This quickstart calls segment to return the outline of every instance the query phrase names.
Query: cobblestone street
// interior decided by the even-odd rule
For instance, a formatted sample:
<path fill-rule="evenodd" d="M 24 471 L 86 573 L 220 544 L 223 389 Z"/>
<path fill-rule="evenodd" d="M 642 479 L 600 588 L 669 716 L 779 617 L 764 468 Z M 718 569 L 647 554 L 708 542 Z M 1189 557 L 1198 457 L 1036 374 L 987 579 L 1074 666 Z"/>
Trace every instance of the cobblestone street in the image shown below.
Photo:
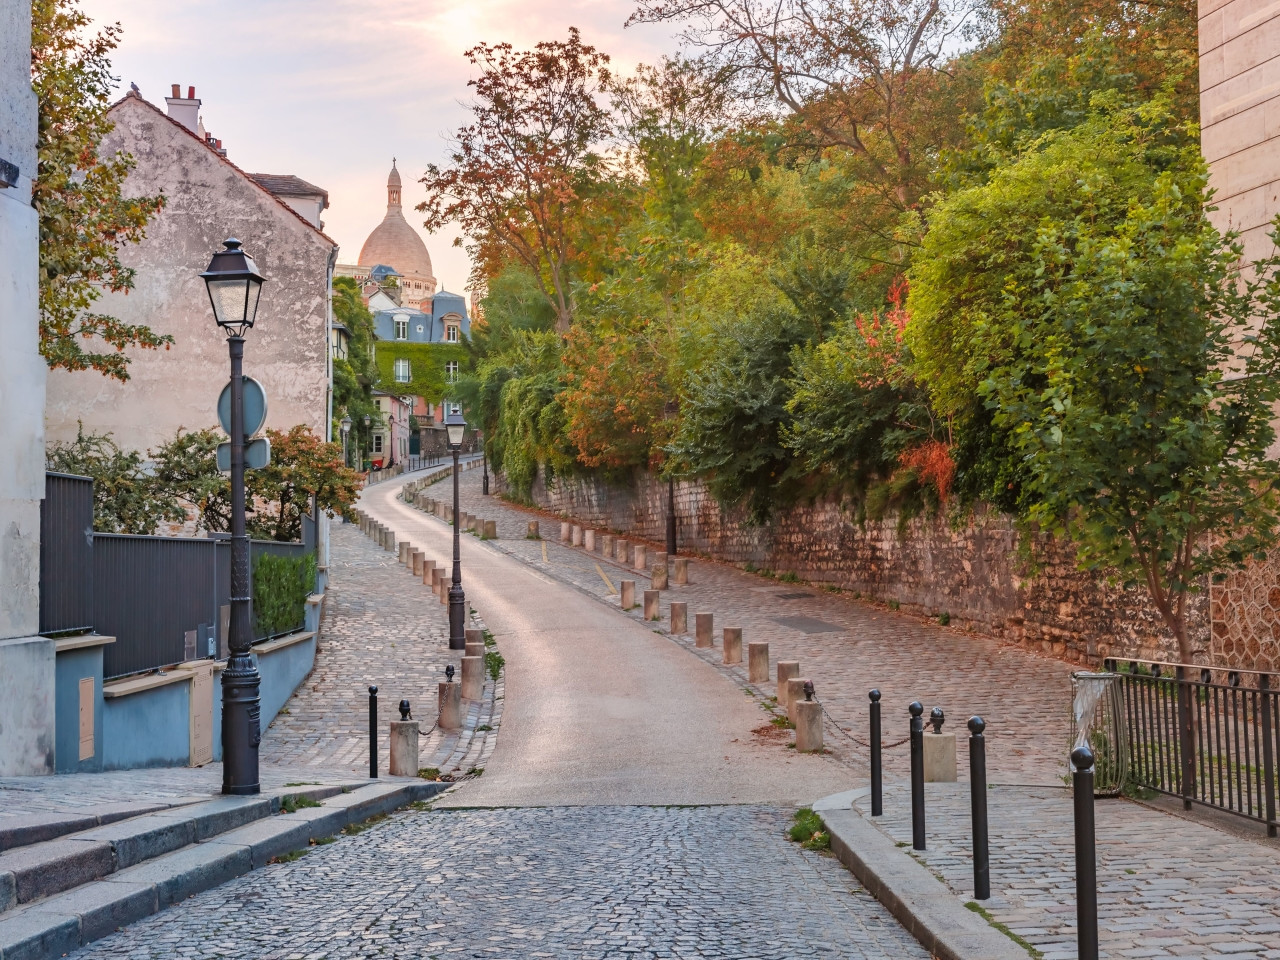
<path fill-rule="evenodd" d="M 332 960 L 371 957 L 423 960 L 434 957 L 553 958 L 717 958 L 721 960 L 800 960 L 817 956 L 837 960 L 925 960 L 927 955 L 833 858 L 806 852 L 783 838 L 786 812 L 768 808 L 577 807 L 401 813 L 356 837 L 313 849 L 299 861 L 274 865 L 192 899 L 76 954 L 77 959 L 235 958 Z"/>

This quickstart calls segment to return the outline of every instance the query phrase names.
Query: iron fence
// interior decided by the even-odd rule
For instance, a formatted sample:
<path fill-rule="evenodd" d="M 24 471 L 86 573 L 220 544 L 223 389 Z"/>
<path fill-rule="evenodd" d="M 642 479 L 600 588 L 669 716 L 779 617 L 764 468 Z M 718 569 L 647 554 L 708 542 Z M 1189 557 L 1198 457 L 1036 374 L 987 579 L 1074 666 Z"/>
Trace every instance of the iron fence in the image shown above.
<path fill-rule="evenodd" d="M 46 473 L 45 498 L 41 506 L 40 529 L 40 595 L 39 630 L 46 635 L 87 632 L 93 629 L 94 582 L 93 565 L 93 482 L 90 478 L 58 473 Z"/>
<path fill-rule="evenodd" d="M 1269 674 L 1132 660 L 1123 671 L 1111 660 L 1107 668 L 1119 673 L 1128 735 L 1130 780 L 1149 789 L 1180 798 L 1188 810 L 1194 803 L 1222 810 L 1265 824 L 1269 836 L 1277 836 L 1277 789 L 1275 763 L 1279 747 L 1276 718 L 1280 715 L 1280 690 L 1273 688 Z"/>
<path fill-rule="evenodd" d="M 225 535 L 203 538 L 123 535 L 93 532 L 93 492 L 91 479 L 48 473 L 41 517 L 41 634 L 54 635 L 95 631 L 116 638 L 116 642 L 104 647 L 104 675 L 109 679 L 211 656 L 226 658 L 230 601 L 230 544 Z M 314 515 L 303 518 L 303 542 L 250 541 L 251 560 L 263 554 L 299 557 L 315 549 L 318 522 Z M 303 627 L 306 611 L 300 610 L 295 630 Z M 255 642 L 268 638 L 255 635 Z"/>

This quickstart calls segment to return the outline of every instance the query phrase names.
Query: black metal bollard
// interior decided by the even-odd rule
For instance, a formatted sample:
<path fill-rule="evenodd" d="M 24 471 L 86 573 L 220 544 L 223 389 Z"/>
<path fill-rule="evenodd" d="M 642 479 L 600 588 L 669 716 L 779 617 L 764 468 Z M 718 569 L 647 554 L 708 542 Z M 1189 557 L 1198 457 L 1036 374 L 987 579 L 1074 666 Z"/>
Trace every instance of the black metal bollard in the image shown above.
<path fill-rule="evenodd" d="M 376 685 L 370 685 L 368 689 L 369 695 L 369 778 L 378 778 L 378 757 L 377 734 L 378 719 L 377 698 L 378 689 Z"/>
<path fill-rule="evenodd" d="M 870 752 L 870 768 L 872 816 L 875 817 L 883 815 L 882 778 L 882 756 L 881 693 L 877 688 L 869 691 L 870 707 L 870 728 L 869 732 Z"/>
<path fill-rule="evenodd" d="M 923 705 L 917 701 L 909 705 L 910 721 L 911 802 L 912 816 L 913 850 L 926 850 L 925 834 L 924 776 L 923 763 Z"/>
<path fill-rule="evenodd" d="M 977 900 L 990 899 L 990 877 L 985 740 L 983 733 L 986 724 L 980 716 L 974 716 L 967 722 L 970 733 L 969 750 L 973 847 L 974 895 Z"/>
<path fill-rule="evenodd" d="M 1078 960 L 1098 960 L 1099 954 L 1094 805 L 1094 756 L 1087 745 L 1081 745 L 1072 752 L 1071 758 L 1074 765 L 1073 786 L 1077 900 Z"/>

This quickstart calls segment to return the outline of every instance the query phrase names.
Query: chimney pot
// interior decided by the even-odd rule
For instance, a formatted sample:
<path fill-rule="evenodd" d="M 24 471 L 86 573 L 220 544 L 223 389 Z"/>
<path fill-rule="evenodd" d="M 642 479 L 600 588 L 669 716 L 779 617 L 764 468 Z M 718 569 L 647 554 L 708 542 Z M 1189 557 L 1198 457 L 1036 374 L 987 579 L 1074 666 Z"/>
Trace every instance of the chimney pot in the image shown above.
<path fill-rule="evenodd" d="M 193 85 L 188 87 L 188 99 L 195 99 L 195 89 Z"/>
<path fill-rule="evenodd" d="M 180 85 L 175 83 L 171 85 L 171 94 L 174 99 L 180 98 Z"/>

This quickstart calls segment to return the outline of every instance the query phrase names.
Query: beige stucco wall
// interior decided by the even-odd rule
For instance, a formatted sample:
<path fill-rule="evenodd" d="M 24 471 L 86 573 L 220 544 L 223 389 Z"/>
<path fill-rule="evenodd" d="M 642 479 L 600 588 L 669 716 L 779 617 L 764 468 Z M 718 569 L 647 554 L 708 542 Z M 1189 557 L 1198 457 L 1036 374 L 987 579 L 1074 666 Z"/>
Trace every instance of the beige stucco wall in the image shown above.
<path fill-rule="evenodd" d="M 144 323 L 176 339 L 169 351 L 131 350 L 130 381 L 124 384 L 91 371 L 50 373 L 45 427 L 50 441 L 74 439 L 79 419 L 87 431 L 112 432 L 121 446 L 145 451 L 172 437 L 179 427 L 196 429 L 216 424 L 215 401 L 228 376 L 227 346 L 214 322 L 200 273 L 226 237 L 239 237 L 266 277 L 255 328 L 247 334 L 245 372 L 263 382 L 269 401 L 268 426 L 285 429 L 302 422 L 325 437 L 328 385 L 328 269 L 333 243 L 162 112 L 132 95 L 111 109 L 116 126 L 103 143 L 102 150 L 130 152 L 138 161 L 126 189 L 135 196 L 163 191 L 169 202 L 149 226 L 143 243 L 126 248 L 121 258 L 136 270 L 135 289 L 127 295 L 105 295 L 98 307 L 129 323 Z"/>
<path fill-rule="evenodd" d="M 1248 262 L 1270 253 L 1269 224 L 1280 211 L 1280 3 L 1275 0 L 1199 0 L 1202 148 L 1210 167 L 1210 177 L 1218 210 L 1212 216 L 1219 229 L 1240 231 Z"/>

